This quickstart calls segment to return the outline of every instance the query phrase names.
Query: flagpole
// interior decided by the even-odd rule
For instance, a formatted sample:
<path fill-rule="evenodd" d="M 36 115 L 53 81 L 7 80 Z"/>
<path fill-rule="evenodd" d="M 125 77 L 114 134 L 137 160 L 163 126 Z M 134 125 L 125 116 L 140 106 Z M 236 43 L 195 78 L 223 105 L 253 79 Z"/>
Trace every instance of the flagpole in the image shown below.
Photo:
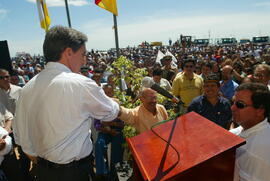
<path fill-rule="evenodd" d="M 66 12 L 67 14 L 68 24 L 71 29 L 71 22 L 69 12 L 68 4 L 67 0 L 65 0 Z"/>
<path fill-rule="evenodd" d="M 120 54 L 119 53 L 119 48 L 118 33 L 117 20 L 116 15 L 113 14 L 114 26 L 115 33 L 115 37 L 116 51 L 117 58 L 119 58 Z"/>

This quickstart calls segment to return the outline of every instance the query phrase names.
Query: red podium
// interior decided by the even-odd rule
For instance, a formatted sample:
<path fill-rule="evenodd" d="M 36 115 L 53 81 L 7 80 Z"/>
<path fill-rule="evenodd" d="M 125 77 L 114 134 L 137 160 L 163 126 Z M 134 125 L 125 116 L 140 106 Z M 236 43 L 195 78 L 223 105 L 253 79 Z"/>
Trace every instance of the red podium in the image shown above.
<path fill-rule="evenodd" d="M 150 131 L 147 131 L 139 135 L 129 139 L 127 141 L 131 150 L 136 163 L 135 164 L 142 176 L 143 180 L 155 180 L 153 181 L 166 180 L 195 181 L 232 181 L 233 179 L 235 156 L 235 152 L 236 148 L 244 144 L 245 140 L 237 136 L 218 126 L 214 123 L 199 115 L 196 113 L 192 112 L 158 126 L 153 130 L 158 133 L 158 134 L 176 148 L 177 152 L 167 143 L 162 140 Z M 177 151 L 181 157 L 178 160 Z M 140 180 L 139 176 L 134 180 Z"/>

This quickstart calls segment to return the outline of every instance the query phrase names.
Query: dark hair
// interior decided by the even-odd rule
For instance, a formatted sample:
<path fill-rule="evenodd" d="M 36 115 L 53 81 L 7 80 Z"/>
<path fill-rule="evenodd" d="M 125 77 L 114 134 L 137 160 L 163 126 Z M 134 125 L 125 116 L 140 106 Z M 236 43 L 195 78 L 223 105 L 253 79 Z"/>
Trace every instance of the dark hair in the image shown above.
<path fill-rule="evenodd" d="M 260 108 L 264 108 L 265 110 L 265 114 L 264 112 L 265 117 L 269 118 L 270 104 L 270 93 L 268 87 L 260 83 L 244 83 L 242 84 L 236 88 L 236 92 L 237 91 L 249 90 L 252 94 L 251 99 L 253 103 L 253 107 L 257 109 Z M 269 119 L 268 120 L 269 122 Z"/>
<path fill-rule="evenodd" d="M 194 67 L 196 65 L 195 60 L 191 58 L 186 58 L 188 59 L 184 59 L 182 66 L 182 70 L 186 64 L 189 63 L 193 63 Z"/>
<path fill-rule="evenodd" d="M 75 53 L 82 45 L 84 45 L 87 40 L 87 36 L 84 34 L 74 29 L 66 27 L 60 26 L 53 26 L 46 34 L 45 39 L 43 45 L 43 51 L 46 63 L 47 62 L 56 62 L 60 60 L 62 52 L 67 48 L 71 48 Z"/>
<path fill-rule="evenodd" d="M 161 76 L 162 74 L 162 70 L 160 69 L 154 69 L 152 73 L 153 76 Z"/>
<path fill-rule="evenodd" d="M 240 69 L 238 70 L 243 71 L 243 65 L 239 62 L 235 62 L 233 65 L 234 70 L 235 69 Z"/>
<path fill-rule="evenodd" d="M 168 60 L 172 60 L 172 56 L 171 55 L 167 55 L 163 57 L 162 60 L 165 60 L 163 61 Z"/>
<path fill-rule="evenodd" d="M 101 73 L 101 74 L 105 72 L 101 69 L 97 68 L 95 70 L 94 68 L 94 73 Z"/>
<path fill-rule="evenodd" d="M 204 66 L 208 67 L 212 70 L 213 65 L 208 61 L 203 61 L 201 64 L 201 68 Z"/>
<path fill-rule="evenodd" d="M 220 86 L 220 81 L 219 77 L 215 74 L 211 73 L 213 74 L 210 74 L 204 78 L 204 83 L 211 82 L 215 82 L 218 86 L 219 88 Z"/>

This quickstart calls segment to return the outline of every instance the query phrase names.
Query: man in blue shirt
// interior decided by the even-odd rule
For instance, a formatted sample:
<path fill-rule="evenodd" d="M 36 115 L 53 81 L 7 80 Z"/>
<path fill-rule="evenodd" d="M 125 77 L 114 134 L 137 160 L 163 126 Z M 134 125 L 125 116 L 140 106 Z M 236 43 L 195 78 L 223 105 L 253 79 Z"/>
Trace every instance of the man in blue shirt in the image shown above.
<path fill-rule="evenodd" d="M 220 126 L 228 130 L 232 115 L 232 114 L 230 106 L 230 103 L 226 98 L 219 96 L 219 92 L 220 86 L 219 79 L 216 75 L 212 74 L 211 74 L 204 79 L 204 84 L 203 88 L 204 90 L 204 94 L 193 99 L 191 103 L 188 108 L 188 112 L 189 112 L 193 111 L 210 120 Z"/>
<path fill-rule="evenodd" d="M 232 66 L 228 65 L 227 65 L 222 68 L 222 77 L 221 86 L 220 90 L 224 97 L 230 100 L 231 102 L 233 95 L 234 97 L 235 90 L 238 86 L 238 84 L 234 81 L 232 79 L 232 73 L 233 69 Z"/>

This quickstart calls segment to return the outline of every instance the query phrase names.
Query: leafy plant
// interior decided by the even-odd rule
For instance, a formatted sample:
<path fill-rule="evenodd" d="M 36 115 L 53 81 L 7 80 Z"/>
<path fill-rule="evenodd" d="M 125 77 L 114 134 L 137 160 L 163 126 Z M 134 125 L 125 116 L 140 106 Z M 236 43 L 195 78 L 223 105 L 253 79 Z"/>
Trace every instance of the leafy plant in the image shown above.
<path fill-rule="evenodd" d="M 147 72 L 145 68 L 137 68 L 132 61 L 123 56 L 120 56 L 119 58 L 112 63 L 111 68 L 108 70 L 114 74 L 113 80 L 116 84 L 116 87 L 114 91 L 116 98 L 118 98 L 120 102 L 120 104 L 126 108 L 134 108 L 141 104 L 139 99 L 134 99 L 129 95 L 127 95 L 127 91 L 125 90 L 121 90 L 122 84 L 124 80 L 130 92 L 132 92 L 136 95 L 138 94 L 141 87 L 141 82 L 143 78 L 147 75 Z M 138 134 L 135 127 L 129 124 L 126 124 L 123 129 L 123 134 L 125 138 L 130 138 L 135 136 Z M 125 149 L 129 151 L 127 152 L 129 159 L 131 154 L 130 153 L 129 149 Z M 128 148 L 127 144 L 125 143 L 123 147 Z"/>

